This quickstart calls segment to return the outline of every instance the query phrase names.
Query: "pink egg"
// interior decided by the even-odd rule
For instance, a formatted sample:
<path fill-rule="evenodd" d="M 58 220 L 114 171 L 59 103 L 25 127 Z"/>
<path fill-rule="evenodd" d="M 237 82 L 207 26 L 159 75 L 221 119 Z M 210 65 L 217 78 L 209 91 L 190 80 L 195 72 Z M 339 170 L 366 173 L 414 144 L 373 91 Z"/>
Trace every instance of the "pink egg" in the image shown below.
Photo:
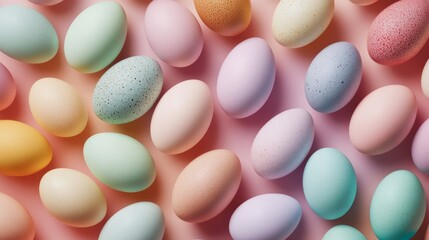
<path fill-rule="evenodd" d="M 0 193 L 0 240 L 32 240 L 35 235 L 35 228 L 34 223 L 32 218 L 28 212 L 18 201 L 11 197 L 3 193 Z"/>
<path fill-rule="evenodd" d="M 425 0 L 403 0 L 394 3 L 382 11 L 375 19 L 370 28 L 367 41 L 368 52 L 371 58 L 376 62 L 385 65 L 395 65 L 403 63 L 409 60 L 419 52 L 427 41 L 429 37 L 429 1 Z"/>
<path fill-rule="evenodd" d="M 6 108 L 11 105 L 16 95 L 16 87 L 15 82 L 12 76 L 8 70 L 4 65 L 0 63 L 0 111 L 5 109 Z"/>
<path fill-rule="evenodd" d="M 414 138 L 412 145 L 412 158 L 417 168 L 424 173 L 429 175 L 429 149 L 427 146 L 428 141 L 429 137 L 429 119 L 428 119 L 420 126 Z"/>
<path fill-rule="evenodd" d="M 27 0 L 35 4 L 47 6 L 49 6 L 57 4 L 63 1 L 64 0 Z"/>

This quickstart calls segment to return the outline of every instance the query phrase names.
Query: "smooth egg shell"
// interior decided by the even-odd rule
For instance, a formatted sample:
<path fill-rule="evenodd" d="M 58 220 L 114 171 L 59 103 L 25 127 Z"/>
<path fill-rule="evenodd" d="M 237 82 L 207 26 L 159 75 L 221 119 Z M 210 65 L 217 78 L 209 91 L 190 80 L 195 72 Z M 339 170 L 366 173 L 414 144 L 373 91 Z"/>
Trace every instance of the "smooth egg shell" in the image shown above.
<path fill-rule="evenodd" d="M 344 239 L 351 240 L 367 240 L 367 238 L 358 230 L 353 227 L 346 225 L 338 225 L 333 227 L 323 236 L 322 240 L 346 240 Z"/>
<path fill-rule="evenodd" d="M 416 117 L 417 111 L 416 99 L 414 93 L 407 87 L 400 85 L 388 85 L 375 90 L 367 95 L 359 104 L 356 108 L 351 118 L 349 128 L 349 133 L 351 142 L 356 149 L 363 153 L 371 155 L 378 155 L 390 151 L 401 143 L 409 133 L 414 123 Z"/>
<path fill-rule="evenodd" d="M 59 168 L 48 171 L 41 179 L 39 187 L 39 192 L 42 203 L 50 214 L 65 224 L 74 227 L 90 227 L 100 222 L 105 217 L 107 209 L 107 204 L 103 193 L 93 180 L 81 172 L 72 169 L 62 168 Z"/>
<path fill-rule="evenodd" d="M 176 1 L 166 0 L 160 0 L 156 1 L 153 1 L 148 5 L 145 16 L 145 30 L 147 39 L 149 44 L 152 49 L 161 60 L 172 66 L 179 67 L 185 67 L 190 65 L 196 61 L 202 52 L 203 46 L 203 39 L 201 27 L 192 13 L 185 7 Z"/>
<path fill-rule="evenodd" d="M 32 218 L 28 211 L 16 200 L 10 196 L 0 192 L 0 240 L 33 240 L 35 236 L 35 226 Z"/>
<path fill-rule="evenodd" d="M 360 6 L 367 6 L 377 2 L 379 0 L 349 0 L 353 3 Z"/>
<path fill-rule="evenodd" d="M 150 132 L 153 143 L 161 151 L 171 154 L 176 154 L 181 153 L 193 147 L 203 138 L 209 127 L 212 119 L 214 108 L 211 93 L 207 84 L 199 80 L 187 80 L 177 84 L 171 88 L 163 95 L 155 109 L 152 118 L 150 128 Z"/>
<path fill-rule="evenodd" d="M 419 170 L 428 175 L 429 175 L 429 149 L 427 145 L 429 137 L 429 120 L 427 119 L 419 128 L 416 133 L 413 140 L 411 152 L 414 163 Z"/>
<path fill-rule="evenodd" d="M 273 239 L 287 239 L 296 229 L 302 217 L 302 209 L 300 203 L 295 199 L 287 195 L 275 193 L 269 193 L 256 196 L 247 200 L 236 209 L 231 217 L 229 224 L 229 230 L 233 239 L 238 240 L 250 240 Z"/>
<path fill-rule="evenodd" d="M 424 66 L 422 73 L 421 80 L 421 87 L 425 97 L 428 99 L 429 99 L 429 59 Z"/>
<path fill-rule="evenodd" d="M 274 56 L 272 50 L 265 40 L 258 38 L 250 38 L 240 43 L 232 49 L 222 64 L 217 81 L 217 96 L 223 110 L 230 116 L 236 118 L 242 118 L 250 116 L 259 110 L 265 103 L 270 95 L 274 84 L 276 69 Z"/>
<path fill-rule="evenodd" d="M 280 113 L 268 121 L 258 132 L 253 142 L 251 149 L 251 154 L 252 164 L 256 172 L 261 176 L 267 179 L 275 179 L 283 177 L 287 175 L 293 171 L 301 164 L 308 153 L 312 145 L 314 137 L 314 124 L 311 116 L 305 109 L 295 108 Z"/>
<path fill-rule="evenodd" d="M 49 143 L 39 132 L 29 125 L 13 120 L 0 120 L 0 173 L 11 176 L 26 176 L 38 172 L 49 164 L 52 158 L 52 149 Z"/>
<path fill-rule="evenodd" d="M 17 89 L 16 84 L 11 74 L 5 66 L 1 63 L 0 64 L 0 111 L 5 109 L 10 106 L 15 98 Z"/>
<path fill-rule="evenodd" d="M 35 4 L 47 6 L 49 6 L 57 4 L 65 0 L 27 0 Z"/>
<path fill-rule="evenodd" d="M 192 161 L 185 167 L 178 177 L 174 185 L 172 195 L 172 201 L 173 209 L 177 216 L 185 221 L 195 223 L 206 221 L 214 217 L 224 210 L 234 197 L 237 191 L 241 181 L 241 165 L 237 156 L 231 151 L 222 149 L 218 149 L 203 154 Z"/>
<path fill-rule="evenodd" d="M 78 91 L 70 84 L 62 80 L 54 78 L 44 78 L 35 82 L 30 89 L 29 98 L 29 104 L 32 115 L 38 124 L 45 130 L 55 136 L 64 137 L 71 137 L 80 134 L 86 127 L 88 119 L 88 114 L 84 103 Z"/>

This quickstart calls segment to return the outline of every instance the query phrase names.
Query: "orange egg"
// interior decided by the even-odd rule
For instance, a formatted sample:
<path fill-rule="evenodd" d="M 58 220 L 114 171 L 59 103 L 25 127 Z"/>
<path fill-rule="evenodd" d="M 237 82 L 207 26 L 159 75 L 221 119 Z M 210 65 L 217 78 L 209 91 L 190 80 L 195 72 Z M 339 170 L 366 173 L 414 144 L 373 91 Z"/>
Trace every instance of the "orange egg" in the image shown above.
<path fill-rule="evenodd" d="M 35 228 L 34 223 L 30 215 L 26 209 L 17 201 L 13 198 L 3 193 L 0 193 L 0 240 L 10 240 L 14 239 L 25 240 L 32 240 L 35 235 Z"/>
<path fill-rule="evenodd" d="M 251 5 L 250 0 L 194 0 L 194 4 L 198 14 L 206 26 L 215 32 L 221 35 L 226 36 L 234 36 L 239 34 L 243 32 L 249 26 L 251 18 Z"/>

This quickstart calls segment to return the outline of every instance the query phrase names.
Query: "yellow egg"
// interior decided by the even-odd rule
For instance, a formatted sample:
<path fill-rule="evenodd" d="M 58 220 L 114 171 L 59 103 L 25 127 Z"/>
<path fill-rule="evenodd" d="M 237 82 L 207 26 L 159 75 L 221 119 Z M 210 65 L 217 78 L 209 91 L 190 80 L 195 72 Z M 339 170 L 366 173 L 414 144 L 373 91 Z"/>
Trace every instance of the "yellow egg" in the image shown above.
<path fill-rule="evenodd" d="M 29 103 L 31 112 L 37 123 L 45 130 L 55 136 L 64 137 L 69 137 L 77 135 L 83 131 L 86 126 L 88 119 L 88 115 L 83 101 L 78 92 L 73 86 L 62 80 L 54 78 L 44 78 L 35 82 L 31 88 L 29 95 Z"/>
<path fill-rule="evenodd" d="M 23 176 L 32 174 L 39 171 L 49 164 L 52 158 L 52 150 L 50 145 L 48 142 L 40 133 L 30 126 L 20 122 L 11 120 L 0 120 L 0 173 L 11 176 Z"/>

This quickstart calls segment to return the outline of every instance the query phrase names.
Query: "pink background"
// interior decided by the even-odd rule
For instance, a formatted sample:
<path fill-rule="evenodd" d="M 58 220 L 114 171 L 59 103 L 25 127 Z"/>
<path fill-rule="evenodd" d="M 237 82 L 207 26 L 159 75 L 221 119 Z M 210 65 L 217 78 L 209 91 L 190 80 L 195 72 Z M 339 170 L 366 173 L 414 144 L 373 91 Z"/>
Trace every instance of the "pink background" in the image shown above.
<path fill-rule="evenodd" d="M 228 228 L 229 219 L 234 210 L 244 201 L 256 195 L 273 192 L 284 193 L 297 198 L 303 207 L 303 217 L 298 227 L 289 239 L 320 239 L 329 228 L 337 224 L 349 224 L 360 230 L 370 239 L 376 239 L 369 224 L 369 208 L 373 191 L 384 176 L 397 169 L 409 169 L 417 175 L 425 187 L 426 196 L 429 197 L 428 177 L 417 170 L 412 161 L 410 152 L 413 136 L 420 125 L 429 115 L 428 101 L 424 97 L 420 87 L 421 72 L 429 53 L 429 43 L 417 56 L 407 63 L 394 67 L 381 66 L 371 61 L 366 50 L 366 37 L 371 22 L 380 11 L 393 2 L 385 0 L 368 7 L 358 7 L 346 0 L 337 0 L 334 19 L 322 36 L 308 46 L 298 49 L 287 49 L 276 43 L 271 34 L 271 18 L 278 0 L 252 0 L 252 23 L 244 33 L 236 37 L 222 37 L 212 32 L 202 24 L 205 44 L 202 54 L 196 63 L 186 68 L 174 68 L 160 62 L 165 75 L 162 93 L 178 82 L 193 78 L 200 79 L 208 83 L 214 96 L 217 75 L 223 60 L 232 48 L 241 41 L 253 36 L 264 37 L 273 49 L 277 64 L 277 76 L 273 91 L 265 106 L 253 116 L 240 120 L 232 119 L 222 112 L 215 97 L 215 114 L 207 134 L 197 146 L 182 154 L 171 156 L 156 150 L 150 140 L 149 125 L 153 109 L 141 118 L 129 124 L 114 126 L 104 123 L 93 114 L 91 103 L 92 91 L 97 81 L 104 71 L 87 75 L 79 73 L 68 66 L 63 53 L 64 37 L 69 26 L 78 13 L 97 0 L 67 0 L 55 6 L 45 7 L 34 5 L 24 0 L 0 0 L 0 7 L 12 4 L 27 5 L 41 12 L 52 22 L 58 33 L 60 41 L 60 49 L 54 59 L 46 63 L 35 65 L 21 63 L 0 53 L 0 61 L 9 69 L 17 83 L 18 93 L 14 103 L 0 114 L 0 119 L 14 119 L 34 126 L 49 140 L 54 150 L 54 158 L 50 165 L 38 173 L 25 177 L 14 177 L 0 176 L 0 191 L 9 194 L 18 200 L 28 209 L 36 224 L 36 239 L 42 240 L 59 239 L 96 239 L 102 227 L 109 217 L 126 205 L 140 201 L 153 201 L 161 206 L 166 218 L 165 239 L 230 239 Z M 295 171 L 282 179 L 269 181 L 261 178 L 253 170 L 250 160 L 250 147 L 254 137 L 263 124 L 278 113 L 293 107 L 301 107 L 309 110 L 315 120 L 316 136 L 310 154 L 321 147 L 334 147 L 344 152 L 353 164 L 358 178 L 358 190 L 356 199 L 350 211 L 340 219 L 332 221 L 323 220 L 311 211 L 303 196 L 302 183 L 303 164 Z M 199 224 L 185 223 L 175 216 L 171 207 L 171 193 L 174 182 L 179 173 L 192 159 L 205 152 L 217 148 L 226 148 L 235 152 L 241 160 L 243 171 L 242 182 L 235 198 L 225 211 L 210 221 Z M 413 89 L 416 94 L 419 108 L 416 123 L 405 141 L 395 149 L 383 155 L 372 157 L 360 153 L 351 145 L 348 135 L 348 124 L 354 109 L 362 98 L 372 90 L 390 84 L 403 84 Z M 157 177 L 153 185 L 145 191 L 133 194 L 117 192 L 108 188 L 95 179 L 84 163 L 82 149 L 84 141 L 95 132 L 113 131 L 127 134 L 141 141 L 151 151 L 157 166 Z M 350 41 L 359 49 L 363 60 L 363 79 L 357 94 L 345 108 L 336 113 L 326 115 L 313 111 L 306 101 L 304 94 L 304 81 L 307 68 L 314 56 L 326 46 L 337 41 Z M 88 228 L 75 228 L 64 225 L 48 214 L 42 205 L 38 193 L 38 183 L 45 172 L 56 167 L 65 167 L 80 170 L 95 180 L 104 192 L 108 201 L 108 216 L 98 225 Z M 90 113 L 89 125 L 81 135 L 70 138 L 59 138 L 50 135 L 36 124 L 30 113 L 28 105 L 28 93 L 32 83 L 43 77 L 55 77 L 69 82 L 81 92 Z M 126 11 L 129 23 L 128 34 L 124 49 L 116 61 L 134 55 L 146 55 L 156 57 L 148 45 L 144 32 L 143 23 L 148 0 L 119 0 Z M 415 239 L 422 239 L 428 223 L 427 216 Z M 187 7 L 196 15 L 192 0 L 179 0 Z"/>

